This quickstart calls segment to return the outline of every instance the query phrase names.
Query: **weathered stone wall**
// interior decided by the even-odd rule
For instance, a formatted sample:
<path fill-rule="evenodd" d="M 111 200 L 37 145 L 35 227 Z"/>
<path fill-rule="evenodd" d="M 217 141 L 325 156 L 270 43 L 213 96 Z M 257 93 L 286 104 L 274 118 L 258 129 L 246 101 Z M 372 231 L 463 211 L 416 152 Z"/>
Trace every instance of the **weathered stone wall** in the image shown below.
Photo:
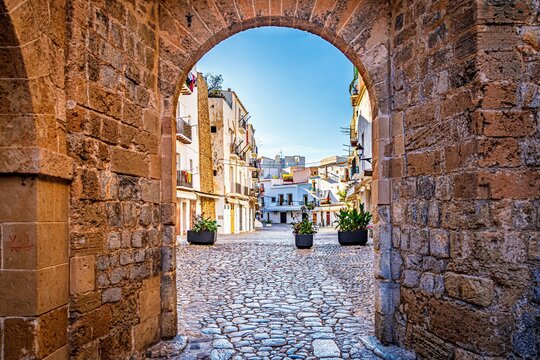
<path fill-rule="evenodd" d="M 377 262 L 376 331 L 380 339 L 414 349 L 423 358 L 478 358 L 482 356 L 539 356 L 533 342 L 538 338 L 539 250 L 539 80 L 538 1 L 430 0 L 384 2 L 372 0 L 266 1 L 108 0 L 68 1 L 9 0 L 0 5 L 0 83 L 0 336 L 0 358 L 18 358 L 21 354 L 41 358 L 67 358 L 84 359 L 128 358 L 153 342 L 176 334 L 175 248 L 174 243 L 175 199 L 174 152 L 175 140 L 175 102 L 186 73 L 212 46 L 240 31 L 258 26 L 279 25 L 310 31 L 335 45 L 359 68 L 373 99 L 373 202 L 376 206 L 374 241 Z"/>
<path fill-rule="evenodd" d="M 522 1 L 495 2 L 467 1 L 425 1 L 399 2 L 392 10 L 392 145 L 387 148 L 383 175 L 392 178 L 392 230 L 385 238 L 391 253 L 392 267 L 379 266 L 376 274 L 381 278 L 391 277 L 399 280 L 401 286 L 399 311 L 396 316 L 396 339 L 399 344 L 413 349 L 423 358 L 460 358 L 475 359 L 481 356 L 507 356 L 537 357 L 538 324 L 533 319 L 538 317 L 538 274 L 538 201 L 540 192 L 538 114 L 538 58 L 538 4 Z"/>
<path fill-rule="evenodd" d="M 209 110 L 208 91 L 207 85 L 201 73 L 198 73 L 197 77 L 198 95 L 198 124 L 199 146 L 199 167 L 201 191 L 210 194 L 214 193 L 213 161 L 212 156 L 212 138 L 211 134 Z M 201 200 L 202 213 L 214 219 L 216 215 L 215 200 L 204 196 Z"/>
<path fill-rule="evenodd" d="M 162 251 L 162 241 L 174 242 L 173 232 L 163 230 L 162 223 L 172 223 L 174 216 L 161 206 L 160 113 L 158 86 L 157 27 L 158 1 L 126 1 L 98 0 L 86 2 L 74 1 L 69 10 L 69 21 L 66 89 L 69 154 L 75 160 L 74 176 L 70 191 L 70 280 L 69 333 L 70 356 L 75 359 L 108 358 L 126 358 L 158 340 L 161 334 L 160 325 L 161 304 L 160 285 L 162 273 L 174 271 L 173 251 Z"/>
<path fill-rule="evenodd" d="M 0 1 L 0 359 L 39 358 L 67 358 L 67 324 L 69 275 L 68 264 L 68 182 L 72 175 L 71 162 L 67 155 L 64 85 L 65 27 L 65 1 L 45 1 Z"/>

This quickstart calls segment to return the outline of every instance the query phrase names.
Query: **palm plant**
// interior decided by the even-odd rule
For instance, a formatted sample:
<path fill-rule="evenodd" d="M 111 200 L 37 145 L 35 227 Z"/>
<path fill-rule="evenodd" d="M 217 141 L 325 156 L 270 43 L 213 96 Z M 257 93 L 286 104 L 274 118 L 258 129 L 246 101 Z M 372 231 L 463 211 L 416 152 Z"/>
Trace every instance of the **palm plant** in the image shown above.
<path fill-rule="evenodd" d="M 195 222 L 191 230 L 197 233 L 204 231 L 212 232 L 216 232 L 219 225 L 217 225 L 217 221 L 213 220 L 209 217 L 205 218 L 204 215 L 199 215 L 194 217 Z"/>
<path fill-rule="evenodd" d="M 312 221 L 311 221 L 306 218 L 305 218 L 298 222 L 293 222 L 293 234 L 296 235 L 309 235 L 316 234 L 317 230 L 314 225 Z"/>
<path fill-rule="evenodd" d="M 339 210 L 337 214 L 337 220 L 335 221 L 337 224 L 336 228 L 341 231 L 350 231 L 352 232 L 362 230 L 366 230 L 372 217 L 371 212 L 365 211 L 364 204 L 360 202 L 358 209 L 348 206 Z"/>

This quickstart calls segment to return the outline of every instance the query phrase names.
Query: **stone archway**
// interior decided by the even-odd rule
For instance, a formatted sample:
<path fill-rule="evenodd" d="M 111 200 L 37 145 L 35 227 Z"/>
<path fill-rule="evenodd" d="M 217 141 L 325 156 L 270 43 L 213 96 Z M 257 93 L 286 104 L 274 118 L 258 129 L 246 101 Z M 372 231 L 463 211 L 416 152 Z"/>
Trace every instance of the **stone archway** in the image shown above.
<path fill-rule="evenodd" d="M 286 26 L 315 33 L 336 46 L 359 67 L 375 99 L 374 145 L 377 267 L 376 326 L 378 339 L 411 348 L 424 358 L 475 358 L 489 356 L 537 357 L 538 275 L 539 151 L 538 106 L 538 4 L 533 2 L 448 1 L 294 0 L 173 0 L 9 1 L 1 1 L 0 52 L 4 60 L 0 67 L 0 200 L 1 253 L 0 280 L 0 359 L 26 355 L 47 358 L 100 358 L 127 357 L 176 332 L 176 300 L 174 250 L 173 108 L 177 87 L 185 72 L 216 43 L 244 29 L 269 25 Z"/>
<path fill-rule="evenodd" d="M 279 26 L 304 30 L 319 36 L 333 44 L 348 57 L 359 69 L 373 98 L 374 142 L 378 150 L 380 142 L 389 143 L 388 130 L 390 121 L 389 112 L 389 70 L 388 44 L 389 4 L 383 5 L 373 2 L 320 2 L 317 7 L 310 3 L 303 6 L 293 1 L 287 4 L 281 3 L 278 8 L 271 10 L 272 2 L 256 5 L 248 1 L 242 5 L 231 2 L 224 2 L 219 5 L 208 2 L 186 6 L 186 3 L 168 2 L 161 2 L 160 33 L 160 49 L 161 69 L 166 76 L 160 84 L 162 99 L 162 118 L 165 124 L 172 124 L 169 130 L 163 134 L 162 143 L 168 145 L 175 136 L 174 111 L 180 87 L 189 69 L 207 52 L 219 42 L 241 31 L 262 26 Z M 389 213 L 389 209 L 381 210 L 389 205 L 390 183 L 380 175 L 379 151 L 374 151 L 374 194 L 380 195 L 373 201 L 378 204 L 379 210 Z M 379 309 L 385 308 L 389 310 L 398 304 L 389 299 L 397 299 L 397 286 L 390 277 L 380 279 L 381 286 L 376 297 Z M 393 342 L 393 309 L 390 313 L 376 312 L 378 336 L 387 343 Z M 387 250 L 376 247 L 377 258 L 383 256 L 389 258 L 386 254 Z M 163 180 L 170 176 L 171 171 L 163 167 Z M 168 162 L 173 165 L 174 159 L 169 157 Z M 191 15 L 191 24 L 188 26 L 188 19 Z M 380 218 L 376 216 L 376 221 L 380 224 Z M 376 232 L 375 242 L 379 241 Z M 389 220 L 384 218 L 383 223 Z"/>

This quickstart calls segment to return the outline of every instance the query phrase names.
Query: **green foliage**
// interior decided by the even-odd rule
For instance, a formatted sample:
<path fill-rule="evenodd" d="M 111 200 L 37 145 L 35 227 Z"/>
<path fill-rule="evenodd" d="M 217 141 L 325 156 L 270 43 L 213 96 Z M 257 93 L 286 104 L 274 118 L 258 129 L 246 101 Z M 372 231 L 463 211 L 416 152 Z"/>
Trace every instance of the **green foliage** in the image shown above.
<path fill-rule="evenodd" d="M 204 231 L 216 232 L 219 225 L 217 225 L 217 221 L 213 220 L 209 217 L 205 218 L 203 213 L 203 215 L 199 215 L 194 217 L 195 223 L 192 228 L 191 230 L 197 233 Z"/>
<path fill-rule="evenodd" d="M 304 219 L 298 222 L 293 222 L 293 234 L 297 235 L 297 234 L 301 235 L 301 234 L 305 235 L 310 234 L 316 234 L 317 230 L 314 225 L 312 221 L 309 221 L 308 219 Z"/>
<path fill-rule="evenodd" d="M 340 190 L 339 191 L 338 189 L 337 194 L 339 197 L 340 202 L 345 202 L 347 197 L 347 189 L 345 188 Z"/>
<path fill-rule="evenodd" d="M 337 215 L 337 220 L 335 221 L 337 224 L 336 228 L 341 231 L 352 231 L 365 230 L 367 227 L 372 217 L 371 212 L 365 211 L 363 202 L 359 204 L 359 209 L 353 208 L 349 206 L 341 209 Z"/>

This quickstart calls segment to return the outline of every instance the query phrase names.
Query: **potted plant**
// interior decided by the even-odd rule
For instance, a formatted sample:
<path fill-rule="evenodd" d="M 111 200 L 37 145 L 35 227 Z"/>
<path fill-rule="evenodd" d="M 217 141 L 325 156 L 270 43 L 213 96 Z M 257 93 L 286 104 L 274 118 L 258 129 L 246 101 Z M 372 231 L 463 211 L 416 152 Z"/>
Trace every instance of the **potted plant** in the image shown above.
<path fill-rule="evenodd" d="M 363 202 L 359 204 L 359 209 L 353 208 L 349 206 L 341 209 L 337 214 L 336 227 L 338 230 L 338 240 L 341 245 L 366 245 L 368 238 L 368 232 L 367 228 L 372 216 L 370 212 L 365 211 Z"/>
<path fill-rule="evenodd" d="M 210 217 L 206 218 L 202 215 L 199 215 L 194 218 L 195 222 L 191 230 L 187 230 L 187 241 L 192 244 L 205 245 L 212 245 L 216 242 L 217 236 L 217 230 L 218 226 L 216 220 L 212 220 Z"/>
<path fill-rule="evenodd" d="M 313 245 L 313 235 L 318 232 L 315 226 L 312 221 L 310 221 L 307 217 L 303 217 L 301 221 L 297 222 L 293 222 L 293 233 L 295 236 L 295 244 L 297 248 L 302 249 L 311 248 Z"/>
<path fill-rule="evenodd" d="M 266 227 L 272 227 L 272 220 L 268 219 L 266 221 Z"/>

